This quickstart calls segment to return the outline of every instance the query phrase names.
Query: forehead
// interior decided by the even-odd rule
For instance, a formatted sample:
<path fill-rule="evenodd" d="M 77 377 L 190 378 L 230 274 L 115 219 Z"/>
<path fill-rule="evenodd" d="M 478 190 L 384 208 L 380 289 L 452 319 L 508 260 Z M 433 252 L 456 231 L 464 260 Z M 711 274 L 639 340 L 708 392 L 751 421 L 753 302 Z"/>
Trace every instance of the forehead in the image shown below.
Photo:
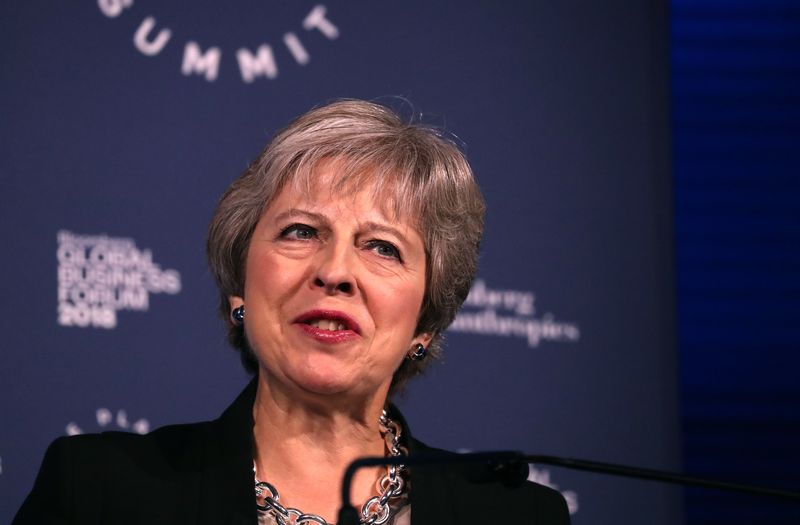
<path fill-rule="evenodd" d="M 338 159 L 322 159 L 315 166 L 297 169 L 285 182 L 282 188 L 270 204 L 268 209 L 277 204 L 282 207 L 290 202 L 313 207 L 318 207 L 335 205 L 352 209 L 368 210 L 388 221 L 405 223 L 416 228 L 418 224 L 418 201 L 412 196 L 413 190 L 403 179 L 389 169 L 372 166 L 363 166 Z"/>

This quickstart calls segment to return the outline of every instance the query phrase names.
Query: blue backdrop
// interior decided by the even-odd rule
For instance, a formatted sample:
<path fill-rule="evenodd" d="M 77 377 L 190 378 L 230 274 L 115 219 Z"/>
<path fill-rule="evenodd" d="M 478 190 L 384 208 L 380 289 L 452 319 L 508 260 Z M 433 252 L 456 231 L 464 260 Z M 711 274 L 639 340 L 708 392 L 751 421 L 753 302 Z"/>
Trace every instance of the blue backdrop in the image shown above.
<path fill-rule="evenodd" d="M 217 198 L 277 129 L 312 106 L 337 97 L 389 100 L 412 112 L 409 104 L 387 96 L 406 97 L 423 119 L 455 133 L 463 143 L 485 193 L 489 211 L 478 281 L 463 313 L 447 337 L 445 359 L 400 400 L 418 436 L 435 445 L 455 449 L 515 449 L 672 469 L 679 469 L 668 133 L 667 18 L 664 2 L 533 2 L 512 4 L 472 1 L 453 6 L 417 1 L 395 4 L 361 1 L 306 2 L 105 0 L 59 3 L 40 1 L 1 5 L 2 132 L 0 233 L 6 244 L 0 274 L 3 290 L 2 413 L 5 424 L 0 436 L 0 522 L 9 520 L 31 485 L 46 445 L 58 435 L 121 428 L 139 432 L 164 424 L 215 418 L 247 381 L 215 313 L 216 294 L 203 257 L 204 232 Z M 534 466 L 531 478 L 559 488 L 568 499 L 575 524 L 678 523 L 682 517 L 678 491 L 656 485 Z"/>
<path fill-rule="evenodd" d="M 800 490 L 800 380 L 800 330 L 800 140 L 800 84 L 797 77 L 800 60 L 800 7 L 797 2 L 782 0 L 672 0 L 672 97 L 675 201 L 684 455 L 686 470 L 702 475 Z M 794 525 L 800 522 L 800 504 L 693 489 L 686 499 L 688 523 L 738 525 L 761 523 Z"/>

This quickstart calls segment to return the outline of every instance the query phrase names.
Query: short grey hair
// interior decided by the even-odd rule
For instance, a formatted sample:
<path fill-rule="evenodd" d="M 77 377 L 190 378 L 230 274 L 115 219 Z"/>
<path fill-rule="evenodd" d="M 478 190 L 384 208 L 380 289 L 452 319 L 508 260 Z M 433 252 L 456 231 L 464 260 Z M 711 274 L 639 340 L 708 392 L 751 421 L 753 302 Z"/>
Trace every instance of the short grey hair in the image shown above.
<path fill-rule="evenodd" d="M 255 226 L 271 202 L 287 184 L 310 188 L 315 169 L 320 163 L 336 159 L 337 173 L 332 192 L 348 192 L 357 188 L 373 188 L 378 202 L 388 203 L 393 215 L 410 217 L 424 240 L 426 255 L 426 288 L 415 334 L 428 333 L 433 337 L 429 345 L 429 357 L 440 357 L 442 334 L 451 323 L 468 294 L 476 272 L 478 253 L 482 236 L 485 205 L 469 164 L 457 145 L 436 128 L 405 120 L 387 106 L 360 100 L 341 100 L 309 111 L 296 119 L 276 135 L 239 178 L 235 180 L 221 197 L 210 224 L 207 241 L 208 262 L 220 293 L 219 312 L 228 325 L 228 341 L 240 351 L 243 364 L 248 371 L 257 372 L 258 364 L 241 327 L 231 323 L 229 296 L 243 296 L 247 252 Z M 395 392 L 430 362 L 431 358 L 420 361 L 405 359 L 393 376 L 391 392 Z"/>

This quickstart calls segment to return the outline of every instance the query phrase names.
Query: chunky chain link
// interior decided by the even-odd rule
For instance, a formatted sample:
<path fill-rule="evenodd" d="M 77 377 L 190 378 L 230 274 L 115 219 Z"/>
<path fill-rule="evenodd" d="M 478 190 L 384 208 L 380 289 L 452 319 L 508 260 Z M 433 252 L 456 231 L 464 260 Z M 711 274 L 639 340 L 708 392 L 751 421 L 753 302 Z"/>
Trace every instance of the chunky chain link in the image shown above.
<path fill-rule="evenodd" d="M 382 525 L 388 521 L 392 513 L 391 502 L 403 496 L 406 490 L 405 476 L 406 470 L 405 465 L 392 465 L 387 467 L 387 472 L 377 480 L 376 485 L 378 495 L 370 498 L 364 503 L 361 509 L 360 525 Z M 274 486 L 265 481 L 259 481 L 256 475 L 255 462 L 253 468 L 255 484 L 256 506 L 260 513 L 269 513 L 279 525 L 330 525 L 325 519 L 316 514 L 304 513 L 298 509 L 284 506 L 280 503 L 280 494 Z M 389 418 L 384 409 L 379 419 L 383 436 L 390 456 L 407 455 L 408 451 L 401 443 L 402 429 L 399 424 Z"/>

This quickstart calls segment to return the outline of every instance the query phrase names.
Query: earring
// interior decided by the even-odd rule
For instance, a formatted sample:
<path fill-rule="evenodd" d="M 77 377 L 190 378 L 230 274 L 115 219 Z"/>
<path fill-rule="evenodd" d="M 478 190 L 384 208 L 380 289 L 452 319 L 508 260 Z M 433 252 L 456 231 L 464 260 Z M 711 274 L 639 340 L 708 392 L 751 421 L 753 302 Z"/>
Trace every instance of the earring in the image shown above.
<path fill-rule="evenodd" d="M 231 312 L 231 319 L 234 325 L 238 326 L 242 326 L 244 323 L 245 313 L 245 309 L 244 305 L 238 306 L 240 307 L 234 308 Z"/>
<path fill-rule="evenodd" d="M 428 350 L 425 346 L 420 343 L 416 343 L 412 348 L 412 351 L 408 353 L 407 357 L 413 361 L 419 361 L 423 360 L 427 356 Z"/>

